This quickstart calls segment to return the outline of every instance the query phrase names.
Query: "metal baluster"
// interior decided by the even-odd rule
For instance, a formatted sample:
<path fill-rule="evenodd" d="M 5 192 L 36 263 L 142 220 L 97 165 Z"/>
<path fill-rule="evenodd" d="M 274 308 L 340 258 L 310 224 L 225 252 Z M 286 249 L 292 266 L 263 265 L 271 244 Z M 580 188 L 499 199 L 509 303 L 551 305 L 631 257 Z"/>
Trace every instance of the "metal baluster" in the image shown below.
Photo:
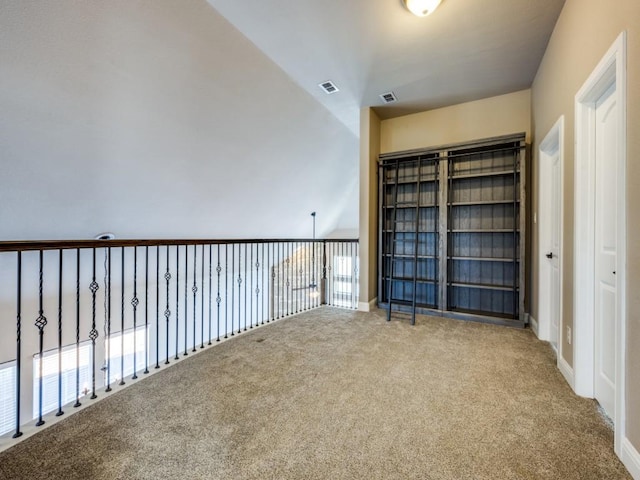
<path fill-rule="evenodd" d="M 148 276 L 149 272 L 148 269 L 149 263 L 148 246 L 145 246 L 145 368 L 143 372 L 145 374 L 149 374 L 148 365 L 148 304 Z"/>
<path fill-rule="evenodd" d="M 276 245 L 272 244 L 272 259 L 273 265 L 271 265 L 271 280 L 270 284 L 271 294 L 271 299 L 270 316 L 272 321 L 276 320 L 275 319 L 275 312 L 276 308 L 275 301 L 275 280 L 276 276 L 275 265 L 275 246 Z M 269 323 L 269 320 L 266 322 Z"/>
<path fill-rule="evenodd" d="M 159 291 L 160 273 L 159 275 L 160 267 L 160 247 L 159 244 L 156 248 L 156 362 L 155 369 L 160 369 L 159 360 L 159 322 L 160 312 L 159 308 L 160 302 Z"/>
<path fill-rule="evenodd" d="M 232 249 L 231 266 L 232 267 L 231 272 L 232 285 L 231 290 L 231 336 L 234 336 L 234 294 L 233 281 L 235 277 L 235 269 L 234 271 L 235 263 L 235 244 L 231 244 Z"/>
<path fill-rule="evenodd" d="M 133 307 L 133 372 L 132 379 L 137 379 L 137 343 L 136 339 L 137 331 L 137 307 L 139 303 L 139 299 L 137 297 L 137 247 L 135 246 L 133 247 L 134 253 L 134 263 L 133 267 L 134 271 L 133 296 L 131 303 Z M 124 357 L 124 350 L 122 353 Z"/>
<path fill-rule="evenodd" d="M 241 287 L 243 280 L 241 276 L 241 258 L 242 254 L 241 245 L 238 245 L 238 280 L 237 278 L 238 286 L 238 334 L 242 333 L 241 332 Z"/>
<path fill-rule="evenodd" d="M 225 247 L 225 334 L 224 338 L 227 339 L 228 337 L 228 243 Z"/>
<path fill-rule="evenodd" d="M 76 251 L 76 370 L 76 401 L 74 405 L 76 408 L 82 406 L 79 400 L 80 396 L 80 365 L 79 367 L 80 360 L 79 356 L 80 342 L 80 250 L 79 247 Z"/>
<path fill-rule="evenodd" d="M 59 256 L 58 269 L 58 281 L 59 285 L 58 294 L 58 410 L 55 416 L 60 416 L 64 414 L 62 407 L 62 300 L 63 278 L 63 251 L 61 248 L 58 252 Z"/>
<path fill-rule="evenodd" d="M 286 259 L 285 262 L 286 265 L 285 268 L 286 279 L 285 288 L 285 316 L 288 316 L 290 313 L 290 290 L 289 292 L 290 286 L 290 271 L 291 269 L 290 254 L 289 252 L 291 244 L 289 243 L 284 243 Z"/>
<path fill-rule="evenodd" d="M 38 382 L 39 386 L 38 391 L 38 421 L 35 426 L 40 426 L 45 423 L 42 417 L 43 387 L 43 341 L 44 329 L 47 324 L 47 320 L 43 311 L 43 250 L 39 250 L 39 305 L 38 316 L 35 322 L 35 326 L 39 329 L 39 367 Z"/>
<path fill-rule="evenodd" d="M 196 282 L 197 274 L 197 247 L 195 244 L 193 247 L 194 256 L 193 257 L 193 284 L 192 288 L 193 296 L 193 343 L 192 352 L 196 352 L 196 314 L 197 292 L 198 290 Z"/>
<path fill-rule="evenodd" d="M 170 300 L 170 281 L 171 277 L 170 270 L 170 249 L 168 245 L 166 247 L 166 271 L 164 276 L 166 283 L 166 302 L 164 314 L 166 321 L 166 351 L 165 364 L 169 364 L 169 340 L 170 318 L 171 313 L 169 308 Z"/>
<path fill-rule="evenodd" d="M 205 252 L 205 247 L 202 243 L 201 256 L 201 285 L 202 289 L 201 296 L 201 344 L 200 348 L 203 349 L 204 347 L 204 274 Z"/>
<path fill-rule="evenodd" d="M 258 327 L 260 320 L 259 296 L 260 291 L 259 284 L 260 262 L 259 258 L 259 254 L 260 244 L 256 244 L 256 286 L 255 290 L 256 296 L 256 301 L 255 305 L 256 311 L 256 327 Z"/>
<path fill-rule="evenodd" d="M 209 244 L 209 300 L 208 307 L 209 305 L 208 328 L 209 338 L 208 345 L 212 345 L 211 325 L 212 319 L 211 320 L 212 312 L 212 308 L 211 310 L 212 304 L 212 246 L 213 245 Z"/>
<path fill-rule="evenodd" d="M 244 276 L 244 331 L 248 330 L 247 329 L 247 283 L 248 285 L 247 278 L 247 269 L 248 263 L 247 258 L 248 260 L 247 251 L 247 245 L 245 242 L 244 249 L 244 263 L 245 267 Z"/>
<path fill-rule="evenodd" d="M 22 363 L 21 358 L 21 344 L 22 322 L 21 316 L 22 294 L 22 251 L 17 251 L 17 264 L 16 268 L 17 272 L 16 301 L 16 383 L 15 387 L 16 395 L 16 406 L 15 431 L 11 438 L 18 438 L 23 435 L 20 429 L 20 415 L 21 411 L 20 407 L 21 401 L 21 390 L 20 386 L 21 378 L 21 367 Z"/>
<path fill-rule="evenodd" d="M 180 296 L 179 285 L 179 263 L 180 251 L 179 246 L 176 246 L 176 326 L 175 349 L 175 355 L 174 359 L 179 361 L 179 310 L 179 300 Z"/>
<path fill-rule="evenodd" d="M 121 246 L 121 323 L 120 340 L 121 344 L 120 357 L 120 380 L 119 385 L 125 385 L 124 378 L 124 340 L 125 330 L 124 326 L 125 320 L 125 274 L 125 248 Z"/>
<path fill-rule="evenodd" d="M 271 248 L 271 244 L 268 243 L 266 246 L 266 251 L 267 259 L 266 268 L 267 269 L 263 268 L 266 278 L 266 296 L 267 308 L 266 323 L 269 323 L 271 315 L 272 309 L 272 302 L 269 301 L 272 297 L 272 286 L 271 282 L 269 278 L 271 273 L 270 269 L 271 267 L 270 260 L 271 256 L 270 254 Z M 264 280 L 263 283 L 264 286 Z"/>
<path fill-rule="evenodd" d="M 111 379 L 111 363 L 110 358 L 111 336 L 111 247 L 107 247 L 107 286 L 106 284 L 107 291 L 106 293 L 107 297 L 106 305 L 107 311 L 107 329 L 106 334 L 107 338 L 106 345 L 106 387 L 105 391 L 108 392 L 112 390 L 110 385 Z"/>
<path fill-rule="evenodd" d="M 95 354 L 96 340 L 99 335 L 98 331 L 96 328 L 96 294 L 99 289 L 99 285 L 96 281 L 96 249 L 92 248 L 92 281 L 90 285 L 90 290 L 92 294 L 92 326 L 88 337 L 91 339 L 91 349 L 92 367 L 91 371 L 92 391 L 91 399 L 97 398 L 96 391 L 95 368 L 95 362 L 96 352 Z"/>
<path fill-rule="evenodd" d="M 222 269 L 220 262 L 220 243 L 217 246 L 217 265 L 216 269 L 217 275 L 217 294 L 216 298 L 217 310 L 217 337 L 216 341 L 219 342 L 220 340 L 220 305 L 221 301 L 220 290 L 220 276 Z"/>
<path fill-rule="evenodd" d="M 183 355 L 186 356 L 188 355 L 188 317 L 187 313 L 188 307 L 188 262 L 188 245 L 185 245 L 185 269 L 184 292 L 184 345 L 185 347 Z M 195 319 L 194 321 L 194 327 L 195 325 Z"/>
<path fill-rule="evenodd" d="M 252 243 L 250 246 L 250 260 L 249 264 L 250 276 L 250 286 L 249 291 L 250 295 L 250 299 L 252 295 L 253 291 L 253 248 L 254 244 Z M 253 329 L 253 303 L 251 299 L 249 303 L 250 307 L 250 313 L 249 317 L 250 321 L 250 328 Z"/>

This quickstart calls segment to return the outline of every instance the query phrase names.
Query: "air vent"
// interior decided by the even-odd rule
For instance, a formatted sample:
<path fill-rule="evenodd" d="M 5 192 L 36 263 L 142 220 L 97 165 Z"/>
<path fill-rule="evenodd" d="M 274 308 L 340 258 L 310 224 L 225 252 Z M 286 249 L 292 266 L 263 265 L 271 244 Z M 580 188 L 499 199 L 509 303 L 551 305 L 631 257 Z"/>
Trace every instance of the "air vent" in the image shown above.
<path fill-rule="evenodd" d="M 320 87 L 328 94 L 332 94 L 339 91 L 337 87 L 332 81 L 328 80 L 319 84 Z"/>
<path fill-rule="evenodd" d="M 385 103 L 389 103 L 396 102 L 397 98 L 394 92 L 388 92 L 380 95 L 380 97 Z"/>

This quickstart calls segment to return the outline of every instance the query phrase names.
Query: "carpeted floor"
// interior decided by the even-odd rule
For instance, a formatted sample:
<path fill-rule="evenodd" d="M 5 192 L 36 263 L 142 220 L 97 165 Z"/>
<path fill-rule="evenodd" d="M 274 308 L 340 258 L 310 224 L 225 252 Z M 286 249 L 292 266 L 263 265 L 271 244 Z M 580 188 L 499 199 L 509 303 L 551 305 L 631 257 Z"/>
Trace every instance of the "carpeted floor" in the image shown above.
<path fill-rule="evenodd" d="M 613 452 L 613 432 L 599 414 L 596 402 L 575 396 L 556 368 L 553 352 L 529 331 L 422 316 L 413 328 L 401 317 L 387 324 L 381 312 L 368 314 L 324 307 L 247 333 L 184 360 L 72 416 L 0 454 L 0 478 L 5 479 L 332 479 L 616 479 L 631 478 Z"/>

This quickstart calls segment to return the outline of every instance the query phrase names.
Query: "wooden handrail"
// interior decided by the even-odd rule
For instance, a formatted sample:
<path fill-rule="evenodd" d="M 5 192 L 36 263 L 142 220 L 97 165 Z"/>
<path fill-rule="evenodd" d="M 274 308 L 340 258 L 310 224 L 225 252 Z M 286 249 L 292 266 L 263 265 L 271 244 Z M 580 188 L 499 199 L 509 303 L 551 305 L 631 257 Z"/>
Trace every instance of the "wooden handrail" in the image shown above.
<path fill-rule="evenodd" d="M 122 239 L 100 240 L 46 240 L 24 241 L 0 241 L 0 252 L 34 251 L 45 250 L 57 250 L 93 248 L 124 247 L 149 246 L 196 245 L 239 244 L 274 243 L 312 242 L 321 243 L 333 242 L 340 243 L 357 243 L 359 239 L 274 239 Z"/>

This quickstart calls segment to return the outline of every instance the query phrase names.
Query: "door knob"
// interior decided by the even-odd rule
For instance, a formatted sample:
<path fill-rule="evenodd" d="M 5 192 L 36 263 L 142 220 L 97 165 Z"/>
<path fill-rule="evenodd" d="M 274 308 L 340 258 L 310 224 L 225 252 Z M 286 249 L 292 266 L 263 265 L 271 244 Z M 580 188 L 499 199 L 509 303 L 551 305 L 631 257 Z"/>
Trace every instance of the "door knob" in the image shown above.
<path fill-rule="evenodd" d="M 554 253 L 550 252 L 546 254 L 546 257 L 549 259 L 553 258 L 553 254 Z"/>

